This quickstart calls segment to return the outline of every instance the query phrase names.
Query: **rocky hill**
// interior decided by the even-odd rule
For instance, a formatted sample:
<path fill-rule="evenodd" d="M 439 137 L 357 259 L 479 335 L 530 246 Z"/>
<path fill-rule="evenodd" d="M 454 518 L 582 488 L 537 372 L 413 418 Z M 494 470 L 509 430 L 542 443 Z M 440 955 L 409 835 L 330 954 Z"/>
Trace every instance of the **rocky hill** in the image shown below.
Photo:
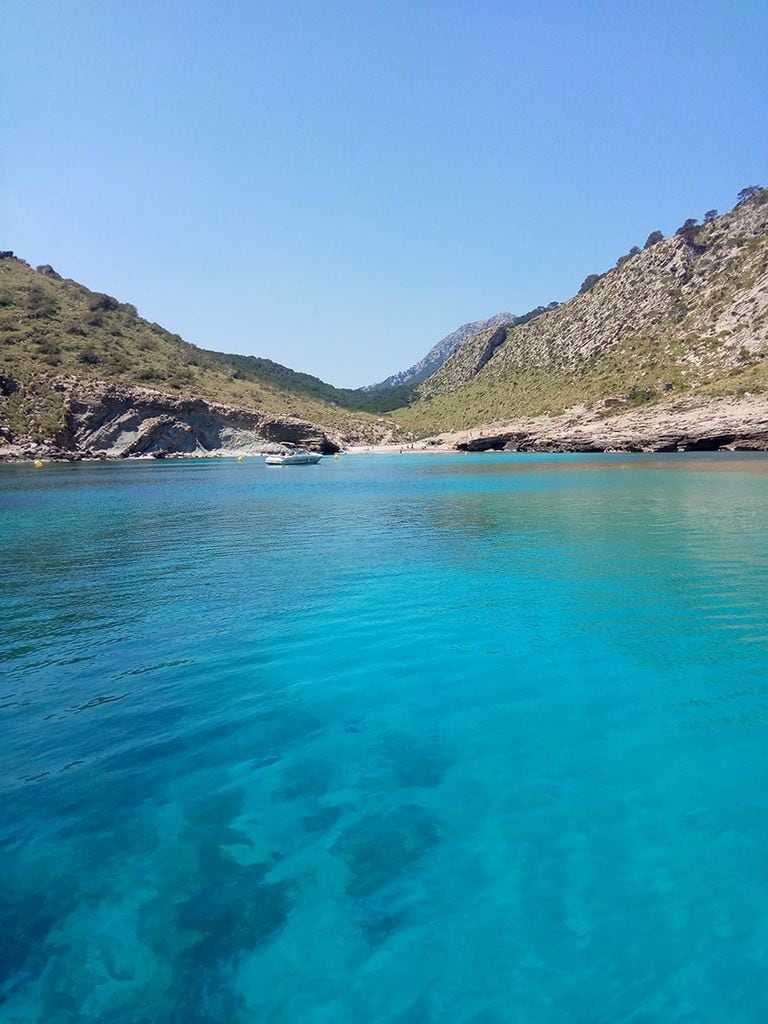
<path fill-rule="evenodd" d="M 657 231 L 604 274 L 590 274 L 576 297 L 514 317 L 507 313 L 463 326 L 441 341 L 419 364 L 382 382 L 383 391 L 341 389 L 268 360 L 207 351 L 138 316 L 135 307 L 62 278 L 48 265 L 34 269 L 8 252 L 0 253 L 0 454 L 28 457 L 37 453 L 61 456 L 267 451 L 283 442 L 300 442 L 328 452 L 344 445 L 368 445 L 459 430 L 470 431 L 460 444 L 471 449 L 496 445 L 543 448 L 686 448 L 686 430 L 696 446 L 765 447 L 768 410 L 768 189 L 745 189 L 735 209 L 718 218 L 711 210 L 702 226 L 690 219 L 667 241 Z M 431 358 L 442 364 L 414 389 L 412 383 L 429 368 Z M 366 410 L 392 408 L 399 396 L 404 405 L 387 417 Z M 671 421 L 663 410 L 677 410 Z"/>
<path fill-rule="evenodd" d="M 446 336 L 433 346 L 424 358 L 406 370 L 400 371 L 390 376 L 383 381 L 363 389 L 368 392 L 385 391 L 390 389 L 413 388 L 438 371 L 462 343 L 479 332 L 514 323 L 517 317 L 508 312 L 501 312 L 490 318 L 464 324 Z"/>
<path fill-rule="evenodd" d="M 236 450 L 248 443 L 256 447 L 304 437 L 319 446 L 378 441 L 392 436 L 393 422 L 358 409 L 343 407 L 344 392 L 309 375 L 299 374 L 270 361 L 222 354 L 200 349 L 158 325 L 140 318 L 134 306 L 60 277 L 49 265 L 34 269 L 8 252 L 0 253 L 0 444 L 30 451 L 36 444 L 75 452 L 93 448 L 94 436 L 88 443 L 78 418 L 87 407 L 93 420 L 103 416 L 105 428 L 96 439 L 109 454 L 162 450 L 199 451 L 225 448 L 237 436 Z M 134 409 L 131 428 L 108 443 L 107 424 L 118 405 L 122 410 L 117 419 Z"/>
<path fill-rule="evenodd" d="M 462 429 L 507 418 L 554 413 L 579 405 L 610 411 L 675 399 L 685 395 L 736 395 L 768 388 L 768 189 L 752 189 L 735 209 L 700 226 L 688 221 L 673 238 L 650 242 L 643 251 L 636 250 L 607 273 L 587 279 L 581 293 L 559 307 L 545 311 L 525 324 L 477 333 L 463 342 L 445 364 L 417 389 L 418 400 L 395 414 L 398 421 L 422 435 L 448 429 Z"/>

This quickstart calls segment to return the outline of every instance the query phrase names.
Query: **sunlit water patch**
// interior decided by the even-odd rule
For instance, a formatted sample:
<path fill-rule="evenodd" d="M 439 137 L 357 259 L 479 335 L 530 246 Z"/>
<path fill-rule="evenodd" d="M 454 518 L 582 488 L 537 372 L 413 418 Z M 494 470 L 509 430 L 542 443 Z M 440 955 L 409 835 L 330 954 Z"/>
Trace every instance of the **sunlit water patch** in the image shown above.
<path fill-rule="evenodd" d="M 753 1022 L 768 1019 L 767 743 L 768 739 L 768 459 L 761 456 L 363 456 L 274 471 L 255 460 L 0 468 L 2 531 L 0 1021 L 210 1024 L 499 1024 Z"/>

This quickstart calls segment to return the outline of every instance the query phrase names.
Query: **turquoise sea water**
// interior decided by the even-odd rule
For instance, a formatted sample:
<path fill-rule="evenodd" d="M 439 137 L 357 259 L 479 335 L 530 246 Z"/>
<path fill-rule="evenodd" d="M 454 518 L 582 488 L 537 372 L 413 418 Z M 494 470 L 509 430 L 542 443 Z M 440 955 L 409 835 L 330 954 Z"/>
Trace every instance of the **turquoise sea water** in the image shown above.
<path fill-rule="evenodd" d="M 724 456 L 374 456 L 326 460 L 317 467 L 267 469 L 259 460 L 0 467 L 2 650 L 0 657 L 0 1021 L 9 1022 L 151 1024 L 564 1024 L 762 1022 L 768 1013 L 768 457 Z"/>

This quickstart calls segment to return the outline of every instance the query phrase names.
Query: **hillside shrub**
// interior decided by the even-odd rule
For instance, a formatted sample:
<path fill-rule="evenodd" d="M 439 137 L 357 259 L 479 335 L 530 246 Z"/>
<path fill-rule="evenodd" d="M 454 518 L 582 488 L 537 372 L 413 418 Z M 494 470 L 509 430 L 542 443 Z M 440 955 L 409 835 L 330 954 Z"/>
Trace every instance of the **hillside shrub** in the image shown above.
<path fill-rule="evenodd" d="M 29 291 L 26 302 L 26 311 L 30 317 L 36 319 L 49 317 L 55 315 L 59 308 L 58 301 L 46 290 L 38 286 L 33 286 Z"/>
<path fill-rule="evenodd" d="M 753 198 L 755 198 L 762 190 L 762 186 L 748 186 L 739 191 L 737 198 L 737 206 L 741 205 Z"/>
<path fill-rule="evenodd" d="M 107 312 L 117 310 L 120 306 L 118 300 L 104 293 L 93 293 L 90 297 L 88 307 L 91 312 L 101 311 Z"/>
<path fill-rule="evenodd" d="M 584 280 L 579 289 L 579 294 L 584 294 L 592 290 L 602 277 L 598 274 L 589 274 Z"/>

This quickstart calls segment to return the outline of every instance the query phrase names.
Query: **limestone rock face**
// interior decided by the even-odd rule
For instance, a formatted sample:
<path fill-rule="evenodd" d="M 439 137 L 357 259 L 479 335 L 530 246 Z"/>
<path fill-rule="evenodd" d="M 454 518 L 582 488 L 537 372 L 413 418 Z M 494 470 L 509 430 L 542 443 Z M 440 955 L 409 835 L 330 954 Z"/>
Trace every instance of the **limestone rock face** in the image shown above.
<path fill-rule="evenodd" d="M 522 418 L 505 424 L 494 424 L 482 430 L 471 430 L 441 435 L 424 442 L 434 448 L 472 452 L 481 451 L 552 452 L 637 452 L 726 451 L 768 451 L 768 395 L 716 398 L 693 397 L 640 410 L 627 411 L 612 415 L 580 408 L 569 410 L 563 415 Z"/>
<path fill-rule="evenodd" d="M 507 340 L 508 325 L 502 324 L 497 326 L 474 333 L 464 341 L 444 367 L 421 385 L 418 390 L 421 397 L 428 397 L 433 394 L 451 391 L 475 377 L 489 362 L 498 348 Z"/>
<path fill-rule="evenodd" d="M 51 458 L 88 457 L 123 457 L 160 454 L 165 455 L 248 454 L 281 452 L 285 444 L 298 444 L 327 454 L 338 451 L 342 438 L 330 438 L 320 427 L 298 417 L 270 418 L 259 413 L 198 400 L 177 398 L 156 391 L 118 384 L 63 378 L 49 382 L 61 394 L 64 406 L 64 425 L 50 442 L 39 443 L 28 437 L 14 437 L 14 451 L 6 454 L 28 457 L 43 455 Z M 7 391 L 12 388 L 12 382 L 3 379 L 2 386 Z"/>

